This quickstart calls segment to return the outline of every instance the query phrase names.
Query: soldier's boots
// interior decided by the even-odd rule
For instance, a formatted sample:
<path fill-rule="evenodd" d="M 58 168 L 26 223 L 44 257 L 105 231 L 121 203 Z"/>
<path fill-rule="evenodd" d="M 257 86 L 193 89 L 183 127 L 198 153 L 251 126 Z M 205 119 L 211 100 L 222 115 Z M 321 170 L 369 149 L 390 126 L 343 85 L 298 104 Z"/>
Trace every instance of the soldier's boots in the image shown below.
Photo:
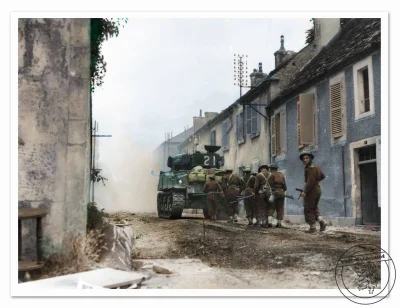
<path fill-rule="evenodd" d="M 256 221 L 255 226 L 260 227 L 262 223 L 260 218 L 256 218 Z"/>
<path fill-rule="evenodd" d="M 265 219 L 263 221 L 262 219 L 261 227 L 263 228 L 267 228 L 268 227 L 267 222 Z"/>
<path fill-rule="evenodd" d="M 282 220 L 278 220 L 278 222 L 276 226 L 276 228 L 282 228 L 283 227 L 281 221 Z"/>
<path fill-rule="evenodd" d="M 322 219 L 323 220 L 319 221 L 320 227 L 320 231 L 322 232 L 326 230 L 327 226 L 327 225 L 326 221 Z"/>
<path fill-rule="evenodd" d="M 273 217 L 272 216 L 268 216 L 268 228 L 272 228 Z"/>
<path fill-rule="evenodd" d="M 316 231 L 316 224 L 315 223 L 311 225 L 310 224 L 310 229 L 307 231 L 305 232 L 310 233 L 316 233 L 317 229 Z"/>
<path fill-rule="evenodd" d="M 234 222 L 238 222 L 237 214 L 234 214 L 233 220 Z"/>
<path fill-rule="evenodd" d="M 253 219 L 252 218 L 248 218 L 248 224 L 249 226 L 253 225 Z"/>
<path fill-rule="evenodd" d="M 218 220 L 217 219 L 216 215 L 215 215 L 211 217 L 211 220 L 216 221 L 214 220 Z"/>
<path fill-rule="evenodd" d="M 233 223 L 233 216 L 229 216 L 228 224 L 229 223 Z"/>

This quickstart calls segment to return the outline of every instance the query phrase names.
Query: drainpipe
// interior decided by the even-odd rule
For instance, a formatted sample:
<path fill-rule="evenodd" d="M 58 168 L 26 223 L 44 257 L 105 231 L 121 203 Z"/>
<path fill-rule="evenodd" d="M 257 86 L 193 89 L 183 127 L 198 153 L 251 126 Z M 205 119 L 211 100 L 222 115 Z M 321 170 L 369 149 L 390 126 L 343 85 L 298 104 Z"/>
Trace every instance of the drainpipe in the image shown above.
<path fill-rule="evenodd" d="M 345 217 L 347 217 L 346 197 L 346 192 L 345 175 L 345 168 L 344 151 L 344 145 L 342 145 L 342 172 L 343 180 L 342 178 L 343 186 L 343 191 L 344 205 L 344 209 Z"/>
<path fill-rule="evenodd" d="M 272 156 L 271 143 L 271 139 L 270 122 L 270 117 L 268 113 L 267 107 L 265 107 L 265 110 L 267 117 L 266 123 L 267 127 L 268 146 L 269 156 L 269 164 L 272 164 Z"/>

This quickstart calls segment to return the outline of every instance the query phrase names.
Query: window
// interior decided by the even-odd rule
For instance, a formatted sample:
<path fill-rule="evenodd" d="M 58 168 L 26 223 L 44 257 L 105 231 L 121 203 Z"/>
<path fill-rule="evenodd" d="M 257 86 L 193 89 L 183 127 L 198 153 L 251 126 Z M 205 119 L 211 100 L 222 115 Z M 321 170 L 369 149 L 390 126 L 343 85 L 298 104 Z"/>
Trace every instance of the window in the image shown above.
<path fill-rule="evenodd" d="M 236 116 L 236 138 L 238 143 L 242 143 L 244 140 L 244 134 L 243 117 L 243 111 Z"/>
<path fill-rule="evenodd" d="M 210 134 L 210 144 L 215 146 L 216 144 L 216 131 L 214 130 L 212 130 Z"/>
<path fill-rule="evenodd" d="M 279 155 L 284 154 L 286 149 L 285 144 L 286 126 L 285 122 L 286 120 L 285 111 L 282 111 L 275 114 L 275 115 L 271 117 L 271 146 L 272 156 L 276 156 Z"/>
<path fill-rule="evenodd" d="M 258 110 L 260 106 L 246 106 L 246 134 L 248 135 L 255 136 L 259 135 L 260 131 L 260 117 L 256 110 Z"/>
<path fill-rule="evenodd" d="M 228 149 L 229 147 L 229 139 L 230 119 L 228 118 L 222 122 L 222 145 L 223 149 Z"/>
<path fill-rule="evenodd" d="M 353 67 L 354 89 L 355 111 L 355 120 L 374 114 L 374 100 L 373 96 L 374 90 L 373 86 L 372 63 L 372 58 L 371 56 L 357 63 Z"/>
<path fill-rule="evenodd" d="M 298 148 L 302 148 L 308 146 L 315 145 L 316 141 L 316 109 L 315 98 L 314 94 L 299 94 L 299 100 L 297 103 L 297 140 Z"/>
<path fill-rule="evenodd" d="M 343 99 L 342 82 L 338 82 L 330 85 L 330 109 L 331 131 L 331 137 L 338 138 L 344 135 L 344 126 L 343 103 Z"/>

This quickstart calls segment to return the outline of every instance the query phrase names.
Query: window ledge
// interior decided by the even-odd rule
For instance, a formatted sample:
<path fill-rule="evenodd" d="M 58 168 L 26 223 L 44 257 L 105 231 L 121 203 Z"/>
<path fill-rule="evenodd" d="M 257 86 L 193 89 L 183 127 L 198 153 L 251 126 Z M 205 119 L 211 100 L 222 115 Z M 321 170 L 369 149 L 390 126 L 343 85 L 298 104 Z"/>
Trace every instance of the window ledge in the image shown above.
<path fill-rule="evenodd" d="M 283 152 L 278 155 L 274 156 L 274 158 L 276 162 L 279 161 L 286 159 L 286 152 Z"/>
<path fill-rule="evenodd" d="M 255 134 L 251 134 L 250 136 L 252 140 L 253 139 L 260 136 L 260 133 L 259 132 Z"/>
<path fill-rule="evenodd" d="M 242 140 L 238 140 L 237 142 L 239 146 L 240 145 L 245 143 L 245 140 L 243 139 Z"/>
<path fill-rule="evenodd" d="M 367 118 L 373 117 L 375 116 L 375 112 L 370 111 L 365 113 L 359 114 L 358 113 L 355 117 L 355 121 L 361 120 Z"/>
<path fill-rule="evenodd" d="M 224 147 L 222 148 L 223 152 L 225 152 L 229 151 L 229 147 Z"/>

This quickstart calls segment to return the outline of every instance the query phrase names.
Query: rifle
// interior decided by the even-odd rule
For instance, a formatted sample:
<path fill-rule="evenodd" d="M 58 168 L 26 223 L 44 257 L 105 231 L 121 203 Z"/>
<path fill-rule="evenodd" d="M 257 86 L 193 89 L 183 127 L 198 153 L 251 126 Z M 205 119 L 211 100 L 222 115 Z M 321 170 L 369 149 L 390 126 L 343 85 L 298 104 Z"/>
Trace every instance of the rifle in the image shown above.
<path fill-rule="evenodd" d="M 294 197 L 292 195 L 288 195 L 287 196 L 286 191 L 284 197 L 287 198 L 294 200 Z M 279 192 L 278 191 L 274 191 L 271 193 L 275 196 L 279 196 Z"/>
<path fill-rule="evenodd" d="M 301 196 L 301 192 L 302 194 L 304 191 L 304 190 L 297 188 L 295 190 L 300 192 L 300 194 L 298 198 L 299 200 Z"/>
<path fill-rule="evenodd" d="M 244 197 L 236 197 L 239 198 L 235 201 L 230 202 L 230 203 L 234 203 L 248 198 L 253 197 L 254 197 L 254 194 L 251 194 L 251 195 Z"/>

